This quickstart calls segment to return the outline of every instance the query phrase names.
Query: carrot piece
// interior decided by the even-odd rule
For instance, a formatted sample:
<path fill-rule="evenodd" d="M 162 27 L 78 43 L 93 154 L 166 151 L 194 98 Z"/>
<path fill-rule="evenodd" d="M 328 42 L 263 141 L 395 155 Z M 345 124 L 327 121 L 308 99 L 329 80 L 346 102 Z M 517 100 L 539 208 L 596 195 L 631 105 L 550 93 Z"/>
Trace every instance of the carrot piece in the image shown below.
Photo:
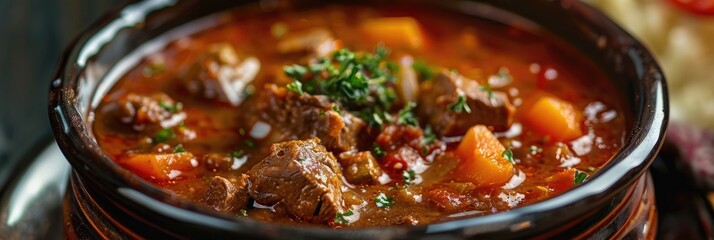
<path fill-rule="evenodd" d="M 552 176 L 546 178 L 546 181 L 548 188 L 552 189 L 555 194 L 560 193 L 572 188 L 574 185 L 575 179 L 576 169 L 570 168 L 559 172 Z"/>
<path fill-rule="evenodd" d="M 396 47 L 407 46 L 416 49 L 422 48 L 423 42 L 423 36 L 419 25 L 417 21 L 410 17 L 386 17 L 366 20 L 361 25 L 361 29 L 364 35 L 372 40 L 382 42 L 388 46 L 395 48 Z"/>
<path fill-rule="evenodd" d="M 541 134 L 549 136 L 557 141 L 566 141 L 575 139 L 583 135 L 580 126 L 581 116 L 570 103 L 553 96 L 543 96 L 536 101 L 524 115 L 524 123 L 532 127 L 533 130 Z"/>
<path fill-rule="evenodd" d="M 144 154 L 131 154 L 122 162 L 125 166 L 137 174 L 147 179 L 166 180 L 172 179 L 181 174 L 181 171 L 191 170 L 197 162 L 195 162 L 193 154 L 185 152 L 181 153 Z"/>
<path fill-rule="evenodd" d="M 456 154 L 460 157 L 460 166 L 456 168 L 454 173 L 457 180 L 472 182 L 478 187 L 498 185 L 507 183 L 511 178 L 513 174 L 513 165 L 506 158 L 502 156 L 505 148 L 491 132 L 488 128 L 482 125 L 476 125 L 468 130 L 466 134 L 456 150 Z"/>

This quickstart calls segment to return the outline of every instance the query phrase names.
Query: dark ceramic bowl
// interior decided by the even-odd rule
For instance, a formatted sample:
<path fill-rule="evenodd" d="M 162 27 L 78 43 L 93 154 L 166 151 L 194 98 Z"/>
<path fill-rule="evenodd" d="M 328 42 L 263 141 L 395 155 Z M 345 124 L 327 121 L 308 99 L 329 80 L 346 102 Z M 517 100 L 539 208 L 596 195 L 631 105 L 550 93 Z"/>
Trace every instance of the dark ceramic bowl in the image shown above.
<path fill-rule="evenodd" d="M 65 218 L 69 233 L 81 237 L 146 237 L 150 238 L 183 237 L 200 238 L 211 237 L 257 237 L 319 239 L 379 239 L 423 237 L 428 238 L 519 238 L 537 236 L 543 237 L 610 236 L 605 233 L 592 233 L 594 226 L 602 225 L 606 216 L 622 211 L 620 202 L 631 201 L 632 192 L 646 179 L 643 175 L 661 146 L 668 119 L 668 102 L 663 74 L 649 52 L 635 39 L 596 10 L 576 0 L 418 1 L 407 4 L 423 4 L 460 13 L 465 17 L 479 17 L 521 26 L 538 26 L 570 44 L 604 69 L 620 91 L 612 94 L 626 102 L 628 123 L 624 145 L 611 162 L 584 184 L 570 191 L 545 201 L 486 216 L 457 218 L 452 221 L 412 227 L 394 226 L 349 230 L 337 230 L 325 228 L 275 224 L 221 215 L 175 197 L 134 175 L 113 162 L 98 145 L 91 131 L 92 111 L 102 96 L 120 76 L 123 69 L 130 67 L 145 53 L 159 49 L 160 43 L 175 36 L 199 30 L 215 22 L 217 13 L 227 9 L 258 8 L 264 11 L 273 11 L 289 5 L 311 6 L 318 1 L 289 2 L 277 0 L 257 2 L 245 1 L 184 1 L 161 0 L 128 4 L 109 13 L 90 27 L 70 46 L 59 64 L 50 91 L 49 114 L 56 139 L 62 151 L 74 168 L 65 206 Z M 392 4 L 398 1 L 374 1 L 374 4 Z"/>

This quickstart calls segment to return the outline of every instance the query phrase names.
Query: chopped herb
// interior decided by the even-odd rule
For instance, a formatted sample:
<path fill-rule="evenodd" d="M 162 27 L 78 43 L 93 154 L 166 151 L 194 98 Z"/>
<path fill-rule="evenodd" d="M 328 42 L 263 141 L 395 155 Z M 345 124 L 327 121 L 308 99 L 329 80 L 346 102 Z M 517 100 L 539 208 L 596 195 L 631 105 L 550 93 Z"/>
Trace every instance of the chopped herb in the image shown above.
<path fill-rule="evenodd" d="M 240 212 L 242 216 L 248 216 L 247 210 L 245 209 L 240 209 Z"/>
<path fill-rule="evenodd" d="M 385 156 L 386 154 L 379 146 L 375 144 L 372 148 L 372 152 L 374 153 L 377 158 L 381 158 Z"/>
<path fill-rule="evenodd" d="M 418 121 L 416 117 L 412 111 L 416 106 L 416 103 L 412 102 L 409 102 L 398 113 L 397 122 L 397 124 L 404 125 L 409 125 L 416 126 L 418 125 Z"/>
<path fill-rule="evenodd" d="M 255 142 L 254 142 L 251 140 L 247 140 L 245 141 L 244 142 L 244 143 L 247 147 L 252 148 L 256 146 Z"/>
<path fill-rule="evenodd" d="M 246 86 L 243 91 L 243 97 L 246 99 L 250 98 L 254 95 L 255 91 L 255 87 L 251 84 Z"/>
<path fill-rule="evenodd" d="M 494 97 L 494 93 L 492 87 L 490 83 L 487 83 L 479 86 L 480 90 L 487 93 L 489 99 L 495 98 Z"/>
<path fill-rule="evenodd" d="M 169 128 L 168 128 L 160 130 L 155 136 L 154 139 L 157 142 L 161 143 L 166 142 L 170 139 L 175 137 L 175 134 L 173 130 Z"/>
<path fill-rule="evenodd" d="M 436 75 L 436 71 L 431 67 L 422 61 L 415 61 L 412 65 L 412 67 L 417 73 L 421 78 L 423 80 L 429 80 L 435 76 Z"/>
<path fill-rule="evenodd" d="M 515 165 L 516 163 L 514 159 L 512 150 L 510 149 L 505 149 L 501 155 L 501 156 L 507 159 L 510 163 Z"/>
<path fill-rule="evenodd" d="M 576 170 L 575 172 L 574 179 L 574 183 L 575 185 L 579 185 L 579 184 L 583 183 L 588 176 L 585 172 L 583 172 Z"/>
<path fill-rule="evenodd" d="M 323 110 L 319 110 L 319 115 L 321 116 L 323 116 L 327 113 Z"/>
<path fill-rule="evenodd" d="M 588 166 L 588 171 L 593 172 L 594 172 L 598 169 L 596 167 L 590 166 L 589 168 Z"/>
<path fill-rule="evenodd" d="M 436 136 L 433 131 L 431 127 L 427 125 L 425 129 L 424 130 L 424 134 L 422 140 L 422 144 L 425 145 L 430 145 L 434 143 L 436 139 Z"/>
<path fill-rule="evenodd" d="M 354 213 L 350 210 L 347 210 L 349 211 L 343 213 L 341 212 L 337 212 L 336 215 L 334 222 L 340 224 L 346 224 L 350 222 L 344 217 L 352 216 L 353 214 Z"/>
<path fill-rule="evenodd" d="M 499 69 L 497 75 L 503 82 L 510 83 L 512 80 L 512 76 L 511 76 L 508 68 L 502 67 L 500 68 Z"/>
<path fill-rule="evenodd" d="M 162 63 L 157 62 L 153 62 L 148 65 L 143 69 L 142 74 L 146 77 L 152 77 L 165 71 L 165 65 Z"/>
<path fill-rule="evenodd" d="M 333 105 L 332 107 L 332 111 L 335 111 L 336 113 L 341 114 L 341 110 L 340 109 L 337 105 Z"/>
<path fill-rule="evenodd" d="M 178 144 L 178 145 L 174 147 L 173 151 L 175 152 L 173 153 L 182 153 L 186 152 L 186 151 L 182 144 Z"/>
<path fill-rule="evenodd" d="M 461 95 L 460 95 L 455 103 L 448 106 L 449 109 L 455 112 L 460 113 L 464 112 L 471 113 L 471 110 L 467 103 L 466 98 L 465 96 Z"/>
<path fill-rule="evenodd" d="M 241 128 L 239 129 L 239 133 L 241 136 L 245 136 L 246 134 L 246 133 L 245 129 Z"/>
<path fill-rule="evenodd" d="M 412 184 L 416 177 L 416 173 L 413 170 L 409 169 L 411 170 L 407 170 L 402 173 L 402 178 L 403 176 L 405 186 L 410 185 Z"/>
<path fill-rule="evenodd" d="M 308 69 L 303 66 L 295 64 L 292 65 L 283 67 L 283 70 L 286 75 L 297 80 L 300 80 L 304 78 L 308 71 Z"/>
<path fill-rule="evenodd" d="M 287 25 L 281 22 L 277 22 L 279 23 L 274 23 L 271 27 L 271 34 L 276 38 L 280 38 L 284 36 L 287 32 L 288 30 Z"/>
<path fill-rule="evenodd" d="M 293 80 L 291 83 L 286 86 L 287 89 L 296 93 L 300 95 L 303 95 L 304 93 L 302 89 L 302 84 L 301 82 L 297 80 Z"/>
<path fill-rule="evenodd" d="M 384 194 L 385 193 L 380 193 L 375 199 L 376 206 L 380 208 L 390 207 L 393 206 L 394 202 L 393 201 L 393 197 L 390 197 Z"/>
<path fill-rule="evenodd" d="M 167 103 L 163 101 L 160 101 L 159 103 L 159 107 L 160 106 L 167 111 L 172 112 L 170 113 L 175 113 L 179 112 L 182 108 L 183 107 L 182 103 L 179 102 L 172 105 Z"/>
<path fill-rule="evenodd" d="M 298 162 L 302 162 L 306 160 L 303 158 L 298 158 Z"/>
<path fill-rule="evenodd" d="M 232 158 L 241 158 L 245 156 L 245 154 L 243 150 L 238 150 L 231 152 L 230 155 Z"/>

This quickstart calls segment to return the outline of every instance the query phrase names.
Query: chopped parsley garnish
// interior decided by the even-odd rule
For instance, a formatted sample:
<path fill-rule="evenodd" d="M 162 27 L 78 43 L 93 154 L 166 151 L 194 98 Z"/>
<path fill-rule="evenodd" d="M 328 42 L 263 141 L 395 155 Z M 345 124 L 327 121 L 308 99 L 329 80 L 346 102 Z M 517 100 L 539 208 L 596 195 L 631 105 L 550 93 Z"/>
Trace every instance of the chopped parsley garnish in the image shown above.
<path fill-rule="evenodd" d="M 294 80 L 291 83 L 286 86 L 287 89 L 296 93 L 300 95 L 303 95 L 304 93 L 302 89 L 302 84 L 300 81 Z"/>
<path fill-rule="evenodd" d="M 487 83 L 479 86 L 480 90 L 487 93 L 489 99 L 495 98 L 494 97 L 494 93 L 491 84 Z"/>
<path fill-rule="evenodd" d="M 467 103 L 466 98 L 464 95 L 460 95 L 455 103 L 452 104 L 448 106 L 448 110 L 449 109 L 455 112 L 460 113 L 464 112 L 471 113 L 471 110 Z"/>
<path fill-rule="evenodd" d="M 245 209 L 240 209 L 240 212 L 242 216 L 248 216 L 247 210 Z"/>
<path fill-rule="evenodd" d="M 588 171 L 593 172 L 594 172 L 598 169 L 596 167 L 590 166 L 589 168 L 588 166 Z"/>
<path fill-rule="evenodd" d="M 579 184 L 583 183 L 588 176 L 585 172 L 583 172 L 576 170 L 575 172 L 574 179 L 574 183 L 575 185 L 579 185 Z"/>
<path fill-rule="evenodd" d="M 159 107 L 160 106 L 167 111 L 172 112 L 170 113 L 175 113 L 179 112 L 182 108 L 183 107 L 182 103 L 176 103 L 172 105 L 167 103 L 163 101 L 160 101 L 159 103 Z"/>
<path fill-rule="evenodd" d="M 387 112 L 383 111 L 380 107 L 375 107 L 373 108 L 369 108 L 365 109 L 360 113 L 360 117 L 367 122 L 369 126 L 378 128 L 382 128 L 385 123 L 391 123 L 393 116 Z"/>
<path fill-rule="evenodd" d="M 374 153 L 377 158 L 381 158 L 385 156 L 386 154 L 379 146 L 375 144 L 372 148 L 372 152 Z"/>
<path fill-rule="evenodd" d="M 514 159 L 512 150 L 511 149 L 507 149 L 502 152 L 501 156 L 507 159 L 510 163 L 515 165 L 516 163 Z"/>
<path fill-rule="evenodd" d="M 239 131 L 238 131 L 241 136 L 245 136 L 246 134 L 246 133 L 245 129 L 241 128 L 240 127 Z"/>
<path fill-rule="evenodd" d="M 412 102 L 408 102 L 398 113 L 397 122 L 397 124 L 404 125 L 408 125 L 417 126 L 418 124 L 418 120 L 412 111 L 416 106 L 416 103 Z"/>
<path fill-rule="evenodd" d="M 380 193 L 375 199 L 376 206 L 380 208 L 390 207 L 393 206 L 394 202 L 393 203 L 394 198 L 388 196 L 383 193 Z"/>
<path fill-rule="evenodd" d="M 407 186 L 407 185 L 411 185 L 416 178 L 416 174 L 413 170 L 409 169 L 411 170 L 407 170 L 402 173 L 402 176 L 404 180 L 404 185 Z"/>
<path fill-rule="evenodd" d="M 173 153 L 182 153 L 186 152 L 186 151 L 182 144 L 178 144 L 178 145 L 174 147 L 173 151 L 175 152 Z"/>
<path fill-rule="evenodd" d="M 434 143 L 436 139 L 436 136 L 433 131 L 431 127 L 427 125 L 424 130 L 424 134 L 422 140 L 422 144 L 425 145 L 430 145 Z"/>
<path fill-rule="evenodd" d="M 421 61 L 416 60 L 412 65 L 412 67 L 421 78 L 423 80 L 429 80 L 432 78 L 436 75 L 436 71 L 431 67 L 422 61 Z"/>
<path fill-rule="evenodd" d="M 164 64 L 159 62 L 153 62 L 148 65 L 143 69 L 142 74 L 146 77 L 152 77 L 165 71 L 166 68 Z"/>
<path fill-rule="evenodd" d="M 353 213 L 351 210 L 347 210 L 349 211 L 343 213 L 341 212 L 337 212 L 336 215 L 334 222 L 340 224 L 346 224 L 350 222 L 344 217 L 348 217 L 353 215 Z"/>
<path fill-rule="evenodd" d="M 244 143 L 247 147 L 252 148 L 256 146 L 255 142 L 254 142 L 251 140 L 245 140 Z"/>
<path fill-rule="evenodd" d="M 341 114 L 341 110 L 340 109 L 337 105 L 333 105 L 332 107 L 332 111 L 337 112 L 335 113 Z"/>
<path fill-rule="evenodd" d="M 395 68 L 388 63 L 386 58 L 389 53 L 385 47 L 378 46 L 374 53 L 356 53 L 346 49 L 340 49 L 334 52 L 331 57 L 320 58 L 316 63 L 305 65 L 290 65 L 283 68 L 285 74 L 295 81 L 300 81 L 304 92 L 315 95 L 326 95 L 332 100 L 339 102 L 344 107 L 350 109 L 373 107 L 378 104 L 386 110 L 396 98 L 392 85 L 396 78 L 393 74 Z"/>
<path fill-rule="evenodd" d="M 246 155 L 245 154 L 243 150 L 238 150 L 231 152 L 229 155 L 233 158 L 241 158 Z"/>
<path fill-rule="evenodd" d="M 170 139 L 175 137 L 175 134 L 173 130 L 169 128 L 168 128 L 160 130 L 156 135 L 155 134 L 154 140 L 159 143 L 167 142 Z"/>

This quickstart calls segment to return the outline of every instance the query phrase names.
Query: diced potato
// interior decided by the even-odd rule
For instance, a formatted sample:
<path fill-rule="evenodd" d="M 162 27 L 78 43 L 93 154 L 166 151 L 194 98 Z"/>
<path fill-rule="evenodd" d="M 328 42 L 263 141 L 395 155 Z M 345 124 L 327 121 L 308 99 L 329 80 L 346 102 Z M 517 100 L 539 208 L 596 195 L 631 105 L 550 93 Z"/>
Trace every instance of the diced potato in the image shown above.
<path fill-rule="evenodd" d="M 491 132 L 488 128 L 482 125 L 476 125 L 468 130 L 462 141 L 456 150 L 457 155 L 460 157 L 460 165 L 454 172 L 456 179 L 460 181 L 466 181 L 474 183 L 478 187 L 501 185 L 507 183 L 513 175 L 513 165 L 502 154 L 506 149 Z"/>
<path fill-rule="evenodd" d="M 142 177 L 149 179 L 162 180 L 169 180 L 174 178 L 179 175 L 184 171 L 190 170 L 198 164 L 192 153 L 183 152 L 181 153 L 142 154 L 130 154 L 123 162 L 126 166 Z"/>
<path fill-rule="evenodd" d="M 406 46 L 417 50 L 423 46 L 423 36 L 419 25 L 417 21 L 410 17 L 386 17 L 366 20 L 361 25 L 361 29 L 365 36 L 375 41 L 382 42 L 388 46 L 394 48 Z"/>
<path fill-rule="evenodd" d="M 570 103 L 553 96 L 541 96 L 525 113 L 523 117 L 524 123 L 529 125 L 535 131 L 541 134 L 549 136 L 557 141 L 566 141 L 575 139 L 583 135 L 580 126 L 581 116 Z"/>

